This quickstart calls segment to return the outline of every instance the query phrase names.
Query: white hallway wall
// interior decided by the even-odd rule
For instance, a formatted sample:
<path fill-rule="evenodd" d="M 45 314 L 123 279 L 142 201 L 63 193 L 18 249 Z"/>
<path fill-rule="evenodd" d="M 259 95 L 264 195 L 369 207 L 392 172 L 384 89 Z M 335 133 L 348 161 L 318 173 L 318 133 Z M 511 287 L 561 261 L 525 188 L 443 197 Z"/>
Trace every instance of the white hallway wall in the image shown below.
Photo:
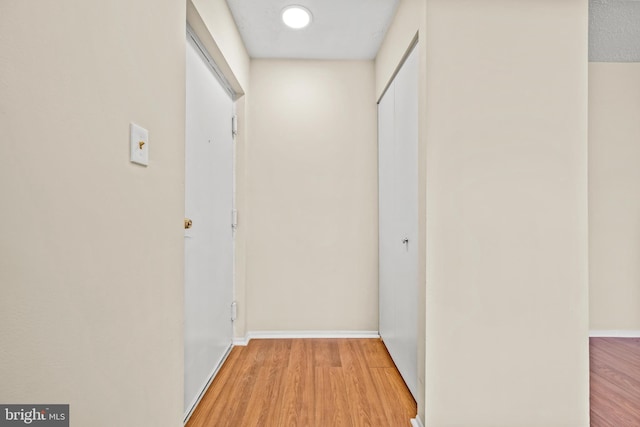
<path fill-rule="evenodd" d="M 637 193 L 640 180 L 640 146 L 638 142 L 640 135 L 640 63 L 603 63 L 591 62 L 589 66 L 589 206 L 590 268 L 590 329 L 598 331 L 640 331 L 640 228 L 640 198 Z"/>
<path fill-rule="evenodd" d="M 247 248 L 247 331 L 377 331 L 377 162 L 376 111 L 374 95 L 374 66 L 372 61 L 255 60 L 251 60 L 251 82 L 248 172 L 249 228 Z"/>
<path fill-rule="evenodd" d="M 587 136 L 587 34 L 588 14 L 587 1 L 427 0 L 427 58 L 427 182 L 426 425 L 479 427 L 587 426 L 589 422 L 588 313 Z"/>
<path fill-rule="evenodd" d="M 185 2 L 178 0 L 116 0 L 105 2 L 74 0 L 24 2 L 11 0 L 0 2 L 0 184 L 1 203 L 0 220 L 0 403 L 70 403 L 72 425 L 101 427 L 122 426 L 180 426 L 182 420 L 183 344 L 182 340 L 183 290 L 184 112 Z M 129 121 L 136 122 L 150 131 L 150 164 L 146 168 L 129 163 Z"/>

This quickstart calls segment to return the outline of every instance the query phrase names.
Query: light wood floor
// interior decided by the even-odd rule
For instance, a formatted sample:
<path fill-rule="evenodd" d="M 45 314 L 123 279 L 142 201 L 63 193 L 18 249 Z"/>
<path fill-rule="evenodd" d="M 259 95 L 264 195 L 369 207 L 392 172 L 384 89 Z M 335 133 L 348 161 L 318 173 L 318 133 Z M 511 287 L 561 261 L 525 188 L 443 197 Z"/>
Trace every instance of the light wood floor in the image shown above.
<path fill-rule="evenodd" d="M 591 418 L 591 427 L 640 427 L 640 338 L 590 338 L 590 354 Z"/>
<path fill-rule="evenodd" d="M 251 340 L 248 346 L 233 348 L 227 360 L 188 422 L 186 427 L 254 427 L 333 427 L 346 426 L 397 427 L 410 426 L 410 419 L 416 416 L 416 404 L 389 356 L 383 343 L 377 339 L 294 339 L 290 340 Z"/>

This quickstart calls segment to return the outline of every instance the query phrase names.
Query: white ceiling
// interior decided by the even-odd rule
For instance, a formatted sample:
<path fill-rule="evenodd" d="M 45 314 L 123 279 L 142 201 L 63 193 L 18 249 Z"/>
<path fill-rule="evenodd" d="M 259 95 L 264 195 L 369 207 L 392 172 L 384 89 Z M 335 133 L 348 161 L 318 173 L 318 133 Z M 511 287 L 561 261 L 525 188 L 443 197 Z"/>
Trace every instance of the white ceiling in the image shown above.
<path fill-rule="evenodd" d="M 590 0 L 589 5 L 589 60 L 595 62 L 640 62 L 640 1 L 606 0 Z"/>
<path fill-rule="evenodd" d="M 376 55 L 396 9 L 399 0 L 227 0 L 227 1 L 250 56 L 254 58 L 344 59 L 373 59 Z M 302 5 L 311 11 L 313 16 L 311 25 L 304 29 L 294 30 L 287 27 L 281 21 L 281 10 L 292 4 Z"/>

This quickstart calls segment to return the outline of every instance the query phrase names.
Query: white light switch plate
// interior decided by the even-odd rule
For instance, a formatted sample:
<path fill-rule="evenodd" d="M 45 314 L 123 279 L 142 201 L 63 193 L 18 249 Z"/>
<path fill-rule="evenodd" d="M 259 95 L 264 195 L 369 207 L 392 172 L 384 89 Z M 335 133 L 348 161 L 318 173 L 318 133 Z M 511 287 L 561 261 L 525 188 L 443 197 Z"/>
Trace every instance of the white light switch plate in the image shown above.
<path fill-rule="evenodd" d="M 147 166 L 149 161 L 149 139 L 148 132 L 149 131 L 131 122 L 130 127 L 130 161 L 142 165 Z"/>

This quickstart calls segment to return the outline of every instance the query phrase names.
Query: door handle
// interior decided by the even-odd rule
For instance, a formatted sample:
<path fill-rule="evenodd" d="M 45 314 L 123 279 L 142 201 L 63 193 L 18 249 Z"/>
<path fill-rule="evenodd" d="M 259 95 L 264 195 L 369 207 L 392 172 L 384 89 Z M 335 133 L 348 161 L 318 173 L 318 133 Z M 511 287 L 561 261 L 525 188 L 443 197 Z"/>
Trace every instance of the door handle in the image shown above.
<path fill-rule="evenodd" d="M 404 238 L 402 241 L 403 244 L 407 244 L 409 243 L 409 239 L 408 238 Z"/>
<path fill-rule="evenodd" d="M 184 229 L 189 229 L 191 228 L 193 223 L 191 219 L 187 218 L 185 218 L 184 221 Z"/>

